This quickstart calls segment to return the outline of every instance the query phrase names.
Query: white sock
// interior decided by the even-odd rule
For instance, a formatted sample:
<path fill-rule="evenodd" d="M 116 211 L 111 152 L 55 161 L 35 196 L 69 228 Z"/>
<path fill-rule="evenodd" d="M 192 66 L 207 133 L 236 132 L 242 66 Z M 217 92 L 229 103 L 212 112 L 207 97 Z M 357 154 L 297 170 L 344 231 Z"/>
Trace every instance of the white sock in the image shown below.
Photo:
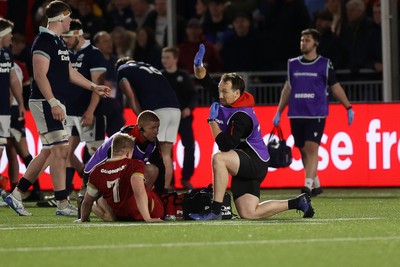
<path fill-rule="evenodd" d="M 314 186 L 315 188 L 319 188 L 320 186 L 320 182 L 318 177 L 317 175 L 314 179 Z"/>
<path fill-rule="evenodd" d="M 67 201 L 62 202 L 58 201 L 57 202 L 57 207 L 60 209 L 64 209 L 68 206 L 69 202 Z"/>
<path fill-rule="evenodd" d="M 20 191 L 16 188 L 15 188 L 11 194 L 13 195 L 13 197 L 19 201 L 22 201 L 22 195 Z"/>
<path fill-rule="evenodd" d="M 305 181 L 305 185 L 303 185 L 311 190 L 313 185 L 314 180 L 311 178 L 306 178 Z"/>

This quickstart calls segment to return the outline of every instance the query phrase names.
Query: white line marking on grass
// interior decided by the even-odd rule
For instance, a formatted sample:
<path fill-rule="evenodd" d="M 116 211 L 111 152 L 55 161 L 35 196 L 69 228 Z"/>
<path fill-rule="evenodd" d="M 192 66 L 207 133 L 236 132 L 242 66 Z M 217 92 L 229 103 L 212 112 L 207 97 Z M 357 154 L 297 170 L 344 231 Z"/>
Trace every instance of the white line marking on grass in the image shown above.
<path fill-rule="evenodd" d="M 266 244 L 273 245 L 303 243 L 328 243 L 351 242 L 360 242 L 383 241 L 400 241 L 400 236 L 381 236 L 379 237 L 353 237 L 331 238 L 322 238 L 318 239 L 314 238 L 310 239 L 285 239 L 281 240 L 277 239 L 273 240 L 238 240 L 228 241 L 206 242 L 188 242 L 166 243 L 144 243 L 132 244 L 110 245 L 87 245 L 65 246 L 43 247 L 26 247 L 4 248 L 0 248 L 0 253 L 21 252 L 38 252 L 59 251 L 63 251 L 67 250 L 71 251 L 80 250 L 78 251 L 87 250 L 99 250 L 122 249 L 157 248 L 194 247 L 224 246 L 239 245 L 237 246 L 246 245 L 258 245 Z"/>
<path fill-rule="evenodd" d="M 377 218 L 339 218 L 309 219 L 285 219 L 279 220 L 275 219 L 259 220 L 244 220 L 240 219 L 236 220 L 208 221 L 181 221 L 158 223 L 148 224 L 141 222 L 113 223 L 105 223 L 101 222 L 91 223 L 83 223 L 51 224 L 20 224 L 16 227 L 9 227 L 4 224 L 0 224 L 0 231 L 11 230 L 38 229 L 45 229 L 90 228 L 123 227 L 147 227 L 170 226 L 185 226 L 196 225 L 219 226 L 230 226 L 253 225 L 270 225 L 268 226 L 294 224 L 299 225 L 303 224 L 312 225 L 319 225 L 325 223 L 336 221 L 344 221 L 383 220 L 384 218 L 375 217 Z"/>

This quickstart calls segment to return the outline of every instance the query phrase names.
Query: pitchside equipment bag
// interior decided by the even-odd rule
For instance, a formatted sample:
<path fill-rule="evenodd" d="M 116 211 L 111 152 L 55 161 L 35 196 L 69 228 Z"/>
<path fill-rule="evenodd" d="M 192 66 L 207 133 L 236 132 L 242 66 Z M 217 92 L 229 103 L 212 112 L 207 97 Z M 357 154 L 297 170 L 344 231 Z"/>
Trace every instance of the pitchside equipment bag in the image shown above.
<path fill-rule="evenodd" d="M 195 189 L 190 190 L 185 193 L 183 199 L 183 215 L 186 220 L 192 220 L 188 215 L 191 213 L 199 213 L 208 210 L 211 206 L 213 195 L 213 189 L 211 183 L 207 188 Z M 233 219 L 237 218 L 237 215 L 233 214 L 232 210 L 231 201 L 231 195 L 226 192 L 224 196 L 222 207 L 222 219 Z"/>
<path fill-rule="evenodd" d="M 283 137 L 282 130 L 280 126 L 274 126 L 270 134 L 267 147 L 270 155 L 269 167 L 277 168 L 281 168 L 288 167 L 292 162 L 292 156 L 291 147 L 286 145 L 286 141 Z M 273 137 L 277 137 L 277 140 Z"/>
<path fill-rule="evenodd" d="M 176 192 L 172 192 L 170 193 L 166 193 L 161 196 L 164 206 L 164 211 L 166 216 L 172 217 L 176 219 L 176 220 L 180 220 L 183 219 L 183 200 L 184 194 L 179 194 Z"/>

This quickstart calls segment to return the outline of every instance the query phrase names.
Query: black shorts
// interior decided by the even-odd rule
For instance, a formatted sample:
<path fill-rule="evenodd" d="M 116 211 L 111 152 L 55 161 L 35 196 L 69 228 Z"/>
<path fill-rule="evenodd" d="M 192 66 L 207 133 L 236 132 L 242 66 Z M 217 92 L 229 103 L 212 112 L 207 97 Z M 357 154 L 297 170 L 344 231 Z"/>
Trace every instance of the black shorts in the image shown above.
<path fill-rule="evenodd" d="M 304 147 L 306 141 L 311 141 L 317 143 L 319 146 L 324 131 L 326 119 L 322 118 L 299 119 L 290 119 L 291 131 L 295 141 L 295 146 L 299 148 Z"/>
<path fill-rule="evenodd" d="M 237 175 L 232 177 L 231 189 L 233 196 L 234 200 L 247 193 L 255 196 L 259 198 L 260 196 L 260 185 L 265 178 L 267 174 L 268 170 L 268 162 L 264 162 L 258 157 L 254 151 L 249 148 L 247 151 L 240 149 L 235 149 L 235 151 L 238 155 L 240 160 L 240 164 L 239 169 Z"/>

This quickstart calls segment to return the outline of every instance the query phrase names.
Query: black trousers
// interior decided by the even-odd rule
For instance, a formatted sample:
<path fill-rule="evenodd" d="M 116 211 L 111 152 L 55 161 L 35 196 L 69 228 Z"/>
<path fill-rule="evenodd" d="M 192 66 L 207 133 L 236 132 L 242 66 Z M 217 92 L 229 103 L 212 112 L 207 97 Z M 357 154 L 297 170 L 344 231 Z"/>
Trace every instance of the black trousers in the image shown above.
<path fill-rule="evenodd" d="M 179 127 L 178 132 L 181 138 L 182 145 L 184 146 L 184 156 L 182 172 L 182 180 L 186 180 L 189 181 L 194 172 L 195 152 L 195 143 L 193 129 L 192 125 L 193 121 L 193 116 L 191 115 L 188 117 L 181 119 Z"/>

